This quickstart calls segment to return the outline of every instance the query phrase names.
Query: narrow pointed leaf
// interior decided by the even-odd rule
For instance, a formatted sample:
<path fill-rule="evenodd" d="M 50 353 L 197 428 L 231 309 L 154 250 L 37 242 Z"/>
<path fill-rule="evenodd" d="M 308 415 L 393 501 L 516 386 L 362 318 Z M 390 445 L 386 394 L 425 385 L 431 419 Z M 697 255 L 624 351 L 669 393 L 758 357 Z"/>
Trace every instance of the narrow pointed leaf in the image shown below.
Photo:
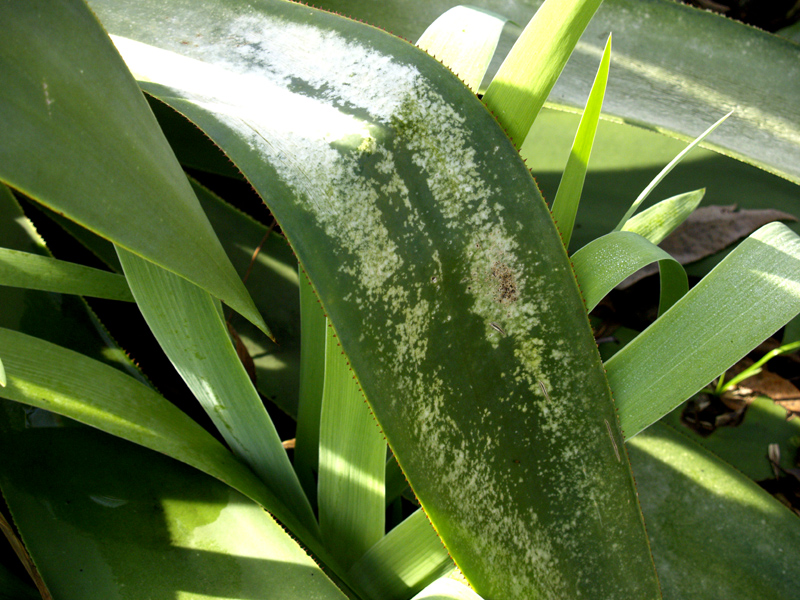
<path fill-rule="evenodd" d="M 508 19 L 490 11 L 469 6 L 456 6 L 444 13 L 426 29 L 417 42 L 417 46 L 426 51 L 451 69 L 473 92 L 477 92 L 492 59 L 504 26 Z"/>
<path fill-rule="evenodd" d="M 79 295 L 132 302 L 133 298 L 124 277 L 113 273 L 43 256 L 4 248 L 0 248 L 0 285 Z"/>
<path fill-rule="evenodd" d="M 535 594 L 657 598 L 657 584 L 626 458 L 613 450 L 619 434 L 602 367 L 566 253 L 533 180 L 509 140 L 473 94 L 442 65 L 414 47 L 375 29 L 291 3 L 266 0 L 256 8 L 208 1 L 214 10 L 180 10 L 153 0 L 135 24 L 112 0 L 97 11 L 109 28 L 167 48 L 156 49 L 118 40 L 145 89 L 195 121 L 228 155 L 266 200 L 311 278 L 381 426 L 423 506 L 470 583 L 487 596 L 528 598 Z M 577 509 L 585 516 L 581 526 L 564 533 Z M 180 44 L 180 38 L 201 33 L 203 44 Z M 319 56 L 326 58 L 326 69 L 319 70 Z"/>
<path fill-rule="evenodd" d="M 711 381 L 800 312 L 800 239 L 783 224 L 771 223 L 761 228 L 744 241 L 696 286 L 659 319 L 606 363 L 608 378 L 619 412 L 621 425 L 626 438 L 630 438 L 672 410 Z"/>
<path fill-rule="evenodd" d="M 295 471 L 313 507 L 317 505 L 317 485 L 319 469 L 320 424 L 325 368 L 325 352 L 328 323 L 318 299 L 305 273 L 300 272 L 301 331 L 300 398 L 299 397 L 294 463 Z"/>
<path fill-rule="evenodd" d="M 370 550 L 351 567 L 349 574 L 368 595 L 373 600 L 404 600 L 422 589 L 430 583 L 453 569 L 453 562 L 446 549 L 422 510 L 418 509 L 373 546 Z"/>
<path fill-rule="evenodd" d="M 137 304 L 160 345 L 235 454 L 251 467 L 270 489 L 304 524 L 307 529 L 314 531 L 316 524 L 311 507 L 301 487 L 276 430 L 234 348 L 216 302 L 208 293 L 179 277 L 119 248 L 118 254 Z"/>
<path fill-rule="evenodd" d="M 688 291 L 688 279 L 682 266 L 666 252 L 639 235 L 627 232 L 614 232 L 591 242 L 572 256 L 573 267 L 586 304 L 587 312 L 591 311 L 611 290 L 628 277 L 643 267 L 658 261 L 661 275 L 661 290 L 658 314 L 662 314 Z"/>
<path fill-rule="evenodd" d="M 349 567 L 383 537 L 385 530 L 385 486 L 386 442 L 371 412 L 332 326 L 328 323 L 325 342 L 325 371 L 320 422 L 318 503 L 320 528 L 330 550 L 338 557 L 345 568 Z"/>
<path fill-rule="evenodd" d="M 611 35 L 609 35 L 600 65 L 584 110 L 576 136 L 557 192 L 552 207 L 553 218 L 559 230 L 565 247 L 568 248 L 571 237 L 584 183 L 605 92 L 609 69 L 611 48 Z"/>
<path fill-rule="evenodd" d="M 615 232 L 621 230 L 628 221 L 634 214 L 652 191 L 687 154 L 726 120 L 731 115 L 733 111 L 731 111 L 711 126 L 699 136 L 673 159 L 645 188 L 637 198 L 614 229 Z"/>
<path fill-rule="evenodd" d="M 487 107 L 491 110 L 517 147 L 521 145 L 582 34 L 602 0 L 547 0 L 538 10 L 511 50 L 489 86 L 483 100 Z"/>
<path fill-rule="evenodd" d="M 701 202 L 705 194 L 704 188 L 663 200 L 627 220 L 621 231 L 635 233 L 647 239 L 654 244 L 658 244 L 688 218 Z"/>
<path fill-rule="evenodd" d="M 197 283 L 266 331 L 266 327 L 220 245 L 140 91 L 102 28 L 83 2 L 72 0 L 34 0 L 22 3 L 0 3 L 0 19 L 8 30 L 0 39 L 0 113 L 3 119 L 0 149 L 0 180 L 39 202 L 137 254 Z"/>

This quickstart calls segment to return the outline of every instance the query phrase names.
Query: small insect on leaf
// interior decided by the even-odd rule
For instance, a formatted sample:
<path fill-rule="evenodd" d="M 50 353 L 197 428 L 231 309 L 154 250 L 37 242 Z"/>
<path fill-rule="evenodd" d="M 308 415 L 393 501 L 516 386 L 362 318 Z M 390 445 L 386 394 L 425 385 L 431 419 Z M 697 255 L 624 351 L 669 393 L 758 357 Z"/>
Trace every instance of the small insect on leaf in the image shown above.
<path fill-rule="evenodd" d="M 543 382 L 539 380 L 538 382 L 547 401 L 549 402 L 550 398 L 545 386 Z"/>
<path fill-rule="evenodd" d="M 607 419 L 604 419 L 610 439 L 611 439 L 612 445 L 618 462 L 621 462 L 621 459 L 616 441 L 615 441 L 611 427 Z"/>
<path fill-rule="evenodd" d="M 504 336 L 506 335 L 506 333 L 497 323 L 491 322 L 490 321 L 490 326 Z"/>

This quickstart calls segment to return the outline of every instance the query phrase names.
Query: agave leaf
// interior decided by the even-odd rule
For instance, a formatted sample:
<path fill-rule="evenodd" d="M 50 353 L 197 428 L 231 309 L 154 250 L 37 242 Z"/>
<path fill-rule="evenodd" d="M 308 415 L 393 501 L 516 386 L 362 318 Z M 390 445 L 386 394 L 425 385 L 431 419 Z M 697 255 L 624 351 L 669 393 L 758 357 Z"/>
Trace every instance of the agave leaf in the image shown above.
<path fill-rule="evenodd" d="M 313 561 L 260 506 L 223 484 L 164 456 L 87 427 L 65 421 L 62 427 L 32 427 L 24 407 L 5 401 L 0 407 L 0 422 L 4 459 L 0 472 L 0 487 L 30 552 L 55 599 L 117 598 L 128 589 L 137 597 L 234 600 L 262 598 L 266 588 L 271 599 L 295 600 L 299 588 L 306 597 L 333 600 L 346 598 Z"/>
<path fill-rule="evenodd" d="M 730 597 L 764 600 L 792 597 L 800 585 L 800 576 L 796 568 L 800 555 L 800 520 L 792 512 L 737 470 L 663 423 L 657 423 L 627 444 L 631 457 L 663 590 L 665 600 L 688 598 L 711 600 Z"/>
<path fill-rule="evenodd" d="M 553 218 L 560 232 L 564 244 L 568 249 L 573 229 L 599 119 L 608 76 L 611 47 L 611 35 L 609 35 L 600 65 L 587 101 L 559 187 L 552 205 Z"/>
<path fill-rule="evenodd" d="M 620 230 L 639 234 L 654 244 L 658 244 L 688 218 L 701 202 L 705 194 L 705 188 L 675 196 L 661 201 L 653 206 L 630 218 Z"/>
<path fill-rule="evenodd" d="M 657 261 L 659 265 L 661 276 L 661 290 L 659 306 L 659 316 L 668 309 L 688 291 L 688 279 L 682 266 L 667 253 L 651 242 L 636 234 L 625 232 L 614 232 L 595 240 L 574 254 L 572 260 L 577 280 L 583 294 L 587 312 L 591 311 L 611 290 L 628 277 L 643 267 Z"/>
<path fill-rule="evenodd" d="M 350 568 L 349 575 L 366 593 L 372 600 L 403 600 L 418 592 L 435 580 L 454 569 L 453 561 L 423 511 L 419 509 L 403 521 L 378 542 Z"/>
<path fill-rule="evenodd" d="M 146 90 L 192 119 L 228 154 L 268 203 L 308 273 L 352 363 L 377 418 L 425 510 L 469 580 L 482 593 L 513 598 L 535 594 L 657 597 L 658 592 L 628 466 L 608 436 L 614 413 L 585 312 L 559 236 L 524 164 L 489 114 L 457 78 L 424 53 L 377 30 L 288 3 L 266 1 L 258 14 L 244 5 L 206 10 L 177 11 L 160 3 L 147 4 L 140 21 L 110 4 L 93 4 L 108 27 L 167 49 L 117 40 Z M 176 29 L 204 36 L 202 45 L 183 45 Z M 581 526 L 564 533 L 576 509 L 586 516 Z M 324 73 L 307 60 L 310 55 L 329 58 Z M 171 35 L 158 34 L 166 16 L 170 18 Z M 571 453 L 577 443 L 588 451 Z"/>
<path fill-rule="evenodd" d="M 34 254 L 4 248 L 0 248 L 0 285 L 87 296 L 132 302 L 133 298 L 124 277 L 109 272 Z"/>
<path fill-rule="evenodd" d="M 330 550 L 338 557 L 345 568 L 349 567 L 383 537 L 385 530 L 385 482 L 386 442 L 366 402 L 332 326 L 328 323 L 325 341 L 325 370 L 319 434 L 319 468 L 318 501 L 320 528 Z"/>
<path fill-rule="evenodd" d="M 577 112 L 585 100 L 585 84 L 593 78 L 604 41 L 610 31 L 620 33 L 615 41 L 615 65 L 604 104 L 604 118 L 660 131 L 688 142 L 723 110 L 738 108 L 736 115 L 704 145 L 800 184 L 800 104 L 784 100 L 796 96 L 800 72 L 797 44 L 732 20 L 682 4 L 657 0 L 604 0 L 550 95 L 550 103 Z M 360 19 L 410 39 L 416 39 L 430 23 L 459 0 L 436 0 L 420 3 L 415 0 L 314 0 L 311 4 Z M 505 0 L 500 9 L 491 0 L 472 0 L 470 4 L 499 10 L 515 22 L 525 24 L 542 4 L 542 0 Z M 501 43 L 499 54 L 511 46 Z M 697 56 L 712 57 L 707 60 L 697 60 Z M 692 43 L 676 43 L 678 38 Z"/>
<path fill-rule="evenodd" d="M 244 461 L 311 532 L 317 529 L 311 506 L 302 489 L 275 428 L 232 344 L 224 321 L 212 296 L 191 283 L 124 250 L 118 249 L 119 258 L 140 310 L 160 345 L 235 454 Z"/>
<path fill-rule="evenodd" d="M 72 0 L 34 0 L 20 4 L 0 4 L 0 19 L 8 28 L 0 40 L 0 112 L 3 116 L 3 137 L 0 146 L 0 181 L 137 254 L 197 283 L 266 331 L 266 326 L 234 271 L 140 91 L 93 14 L 80 2 Z M 53 168 L 42 168 L 43 160 Z"/>
<path fill-rule="evenodd" d="M 493 113 L 515 143 L 520 147 L 577 43 L 602 0 L 548 0 L 541 7 L 525 28 L 490 84 L 482 100 Z"/>
<path fill-rule="evenodd" d="M 497 44 L 507 19 L 493 12 L 468 6 L 456 6 L 443 14 L 427 28 L 417 42 L 417 46 L 429 53 L 451 69 L 473 92 L 477 92 L 496 50 Z"/>
<path fill-rule="evenodd" d="M 306 275 L 302 271 L 300 279 L 301 326 L 300 399 L 299 397 L 294 468 L 313 507 L 317 505 L 317 479 L 319 471 L 320 423 L 325 371 L 325 353 L 327 332 L 329 323 Z"/>
<path fill-rule="evenodd" d="M 619 410 L 621 424 L 625 435 L 629 439 L 690 397 L 800 312 L 800 238 L 780 223 L 771 223 L 755 232 L 726 257 L 719 265 L 665 314 L 605 364 L 609 382 Z"/>

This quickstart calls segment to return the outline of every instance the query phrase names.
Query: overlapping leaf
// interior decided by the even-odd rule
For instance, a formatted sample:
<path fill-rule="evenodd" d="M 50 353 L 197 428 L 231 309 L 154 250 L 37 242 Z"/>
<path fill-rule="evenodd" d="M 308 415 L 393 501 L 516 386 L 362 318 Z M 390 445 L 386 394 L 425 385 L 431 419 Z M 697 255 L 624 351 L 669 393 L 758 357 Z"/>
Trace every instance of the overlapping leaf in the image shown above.
<path fill-rule="evenodd" d="M 530 177 L 506 137 L 472 94 L 440 65 L 413 48 L 378 31 L 283 2 L 265 2 L 268 12 L 256 14 L 240 6 L 183 12 L 159 3 L 147 4 L 139 25 L 131 29 L 130 14 L 100 2 L 94 4 L 109 29 L 160 46 L 160 50 L 120 39 L 117 43 L 148 91 L 194 120 L 223 148 L 265 198 L 309 274 L 388 439 L 422 503 L 457 562 L 479 591 L 508 596 L 583 594 L 656 596 L 656 585 L 627 465 L 614 451 L 614 415 L 585 314 L 560 240 Z M 203 45 L 180 44 L 179 29 L 203 36 Z M 587 516 L 581 528 L 568 525 L 575 509 Z M 173 35 L 163 36 L 158 28 L 168 14 Z M 584 399 L 594 416 L 588 420 L 574 399 Z M 326 56 L 326 70 L 320 71 L 309 56 Z M 576 443 L 594 450 L 571 455 Z"/>

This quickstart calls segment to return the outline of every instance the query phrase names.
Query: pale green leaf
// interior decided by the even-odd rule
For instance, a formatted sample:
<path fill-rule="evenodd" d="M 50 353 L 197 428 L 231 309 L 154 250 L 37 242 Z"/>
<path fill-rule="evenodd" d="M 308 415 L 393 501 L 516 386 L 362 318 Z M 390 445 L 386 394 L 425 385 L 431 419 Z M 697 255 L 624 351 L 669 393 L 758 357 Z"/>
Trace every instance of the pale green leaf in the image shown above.
<path fill-rule="evenodd" d="M 7 379 L 5 370 L 2 359 L 0 359 L 0 387 L 6 387 L 7 383 Z"/>
<path fill-rule="evenodd" d="M 620 231 L 628 221 L 635 213 L 652 191 L 686 155 L 728 118 L 734 112 L 731 111 L 712 125 L 675 157 L 645 188 L 636 199 L 627 211 L 613 231 Z"/>
<path fill-rule="evenodd" d="M 608 378 L 619 412 L 621 425 L 626 438 L 630 438 L 667 413 L 706 385 L 800 312 L 800 238 L 781 223 L 771 223 L 761 228 L 744 241 L 696 286 L 659 319 L 605 364 Z"/>
<path fill-rule="evenodd" d="M 456 6 L 443 14 L 427 28 L 417 42 L 417 46 L 426 51 L 451 69 L 473 92 L 477 92 L 491 61 L 504 26 L 508 19 L 490 11 L 469 6 Z"/>
<path fill-rule="evenodd" d="M 770 600 L 794 597 L 800 586 L 800 574 L 796 568 L 800 557 L 800 519 L 768 493 L 737 470 L 663 423 L 657 423 L 627 444 L 629 451 L 665 600 L 739 598 L 751 600 Z"/>
<path fill-rule="evenodd" d="M 800 184 L 800 103 L 785 100 L 796 97 L 800 71 L 797 44 L 747 25 L 679 3 L 660 0 L 604 0 L 550 95 L 550 101 L 568 110 L 577 111 L 584 105 L 586 83 L 594 76 L 605 38 L 611 30 L 619 34 L 615 40 L 615 62 L 604 104 L 603 118 L 659 131 L 688 142 L 724 109 L 744 108 L 702 145 L 714 149 Z M 382 0 L 314 0 L 313 5 L 346 14 L 414 40 L 436 17 L 455 4 L 457 0 Z M 542 0 L 504 0 L 501 12 L 517 23 L 526 23 L 542 4 Z M 471 4 L 497 9 L 495 0 L 471 0 Z M 502 42 L 497 52 L 502 55 L 510 47 Z M 675 43 L 689 39 L 692 43 Z"/>
<path fill-rule="evenodd" d="M 659 306 L 659 314 L 663 313 L 688 291 L 688 280 L 684 268 L 666 252 L 637 234 L 626 232 L 614 232 L 595 240 L 571 256 L 577 280 L 583 295 L 588 313 L 613 289 L 628 277 L 643 267 L 658 261 L 661 275 L 661 290 Z"/>
<path fill-rule="evenodd" d="M 600 65 L 584 110 L 562 178 L 551 209 L 554 220 L 561 234 L 564 246 L 568 248 L 572 233 L 598 124 L 608 77 L 611 49 L 611 35 L 609 35 Z"/>
<path fill-rule="evenodd" d="M 316 523 L 310 504 L 301 487 L 272 422 L 257 392 L 237 355 L 213 297 L 193 284 L 118 247 L 119 258 L 136 301 L 147 323 L 160 345 L 235 454 L 245 462 L 310 531 L 315 531 Z"/>
<path fill-rule="evenodd" d="M 421 592 L 414 596 L 413 600 L 482 600 L 481 597 L 470 588 L 459 581 L 447 577 L 443 577 L 432 583 Z"/>
<path fill-rule="evenodd" d="M 326 339 L 328 323 L 318 298 L 305 272 L 301 270 L 300 277 L 301 332 L 300 393 L 297 415 L 297 425 L 294 458 L 294 467 L 300 481 L 312 505 L 317 506 L 317 485 L 319 469 L 319 442 L 321 410 L 324 384 Z"/>
<path fill-rule="evenodd" d="M 3 142 L 0 146 L 0 181 L 131 251 L 190 280 L 221 299 L 267 332 L 266 326 L 229 261 L 139 89 L 95 17 L 82 2 L 67 0 L 33 0 L 22 3 L 0 3 L 0 20 L 7 30 L 0 40 L 0 112 L 3 116 Z"/>
<path fill-rule="evenodd" d="M 687 219 L 690 214 L 695 210 L 702 200 L 706 192 L 704 188 L 675 196 L 661 201 L 627 220 L 621 231 L 636 233 L 647 239 L 654 244 L 658 244 Z"/>
<path fill-rule="evenodd" d="M 423 511 L 418 509 L 373 546 L 370 550 L 351 567 L 349 575 L 367 594 L 373 600 L 404 600 L 454 568 L 453 562 L 443 544 Z"/>
<path fill-rule="evenodd" d="M 124 277 L 116 274 L 44 256 L 4 248 L 0 248 L 0 285 L 79 295 L 132 302 L 133 298 Z"/>
<path fill-rule="evenodd" d="M 509 53 L 486 91 L 483 100 L 504 128 L 517 147 L 521 145 L 582 34 L 602 0 L 547 0 L 538 10 Z"/>
<path fill-rule="evenodd" d="M 385 480 L 386 442 L 366 401 L 332 326 L 328 323 L 325 340 L 325 369 L 319 433 L 319 467 L 318 506 L 320 529 L 328 547 L 344 567 L 348 568 L 382 538 L 385 532 Z"/>

